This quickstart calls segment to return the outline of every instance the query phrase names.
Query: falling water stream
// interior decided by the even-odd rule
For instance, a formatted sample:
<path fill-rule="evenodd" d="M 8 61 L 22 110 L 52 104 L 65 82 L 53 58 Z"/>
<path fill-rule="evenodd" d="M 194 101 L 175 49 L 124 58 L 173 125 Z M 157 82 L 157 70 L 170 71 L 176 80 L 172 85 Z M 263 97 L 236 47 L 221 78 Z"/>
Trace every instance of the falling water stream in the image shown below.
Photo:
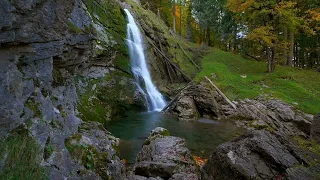
<path fill-rule="evenodd" d="M 157 89 L 155 85 L 153 84 L 149 70 L 147 65 L 143 47 L 143 39 L 140 30 L 135 22 L 133 17 L 129 11 L 127 9 L 123 10 L 126 12 L 128 21 L 127 28 L 127 43 L 129 48 L 131 64 L 131 68 L 134 75 L 140 91 L 147 91 L 141 93 L 147 95 L 148 107 L 148 111 L 161 111 L 165 107 L 166 103 L 161 93 Z M 141 88 L 144 87 L 146 88 Z"/>
<path fill-rule="evenodd" d="M 164 114 L 160 112 L 166 104 L 162 96 L 153 83 L 147 67 L 146 59 L 144 54 L 142 36 L 139 29 L 136 24 L 133 17 L 128 10 L 125 9 L 128 18 L 127 33 L 127 40 L 130 53 L 132 71 L 135 76 L 139 91 L 144 95 L 147 100 L 149 108 L 149 112 L 129 112 L 128 116 L 116 121 L 111 122 L 108 126 L 108 130 L 117 137 L 121 138 L 120 145 L 120 157 L 126 159 L 131 163 L 134 163 L 136 156 L 141 149 L 144 142 L 151 130 L 157 127 L 163 127 L 169 130 L 173 136 L 177 136 L 186 139 L 187 145 L 193 154 L 199 156 L 207 158 L 214 150 L 216 146 L 237 136 L 243 131 L 237 127 L 232 123 L 227 121 L 220 122 L 206 119 L 202 119 L 196 122 L 187 122 L 179 121 L 175 118 Z"/>

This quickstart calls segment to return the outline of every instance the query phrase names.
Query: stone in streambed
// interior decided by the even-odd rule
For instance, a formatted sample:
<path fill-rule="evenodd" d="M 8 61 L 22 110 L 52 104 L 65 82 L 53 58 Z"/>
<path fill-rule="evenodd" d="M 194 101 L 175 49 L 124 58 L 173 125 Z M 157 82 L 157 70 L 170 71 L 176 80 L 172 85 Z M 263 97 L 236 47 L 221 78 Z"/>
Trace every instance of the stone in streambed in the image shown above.
<path fill-rule="evenodd" d="M 182 179 L 198 179 L 198 175 L 197 167 L 192 157 L 190 152 L 186 146 L 186 143 L 184 139 L 177 137 L 170 136 L 169 131 L 163 128 L 159 127 L 152 131 L 148 138 L 145 142 L 145 144 L 140 152 L 137 156 L 136 164 L 134 166 L 134 173 L 136 177 L 138 176 L 158 178 L 175 180 Z"/>
<path fill-rule="evenodd" d="M 192 84 L 183 89 L 180 93 L 176 99 L 164 112 L 177 116 L 179 120 L 184 121 L 194 121 L 200 118 L 200 117 L 204 117 L 214 119 L 219 118 L 221 109 L 222 106 L 218 106 L 224 104 L 218 94 L 214 91 L 202 85 L 198 85 Z"/>

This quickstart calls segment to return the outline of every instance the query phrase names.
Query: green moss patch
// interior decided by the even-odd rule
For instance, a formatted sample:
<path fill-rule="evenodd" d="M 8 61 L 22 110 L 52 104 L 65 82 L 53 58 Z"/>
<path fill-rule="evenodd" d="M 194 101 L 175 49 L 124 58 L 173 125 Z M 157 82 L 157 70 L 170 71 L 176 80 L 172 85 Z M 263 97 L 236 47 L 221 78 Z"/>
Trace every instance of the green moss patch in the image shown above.
<path fill-rule="evenodd" d="M 73 159 L 77 162 L 82 164 L 86 169 L 95 171 L 98 175 L 99 174 L 102 179 L 109 179 L 110 177 L 108 174 L 107 170 L 108 154 L 107 152 L 100 152 L 92 145 L 87 144 L 83 142 L 81 142 L 82 136 L 81 134 L 74 134 L 74 135 L 70 137 L 65 140 L 65 145 L 67 149 L 70 153 Z"/>
<path fill-rule="evenodd" d="M 33 110 L 31 111 L 35 114 L 32 116 L 37 117 L 41 117 L 42 115 L 42 113 L 39 107 L 39 104 L 35 102 L 36 101 L 32 98 L 30 98 L 26 101 L 25 106 L 31 110 Z"/>
<path fill-rule="evenodd" d="M 119 4 L 114 0 L 105 0 L 101 1 L 95 0 L 88 0 L 84 1 L 91 16 L 96 23 L 102 24 L 105 30 L 110 36 L 112 40 L 117 43 L 111 47 L 110 46 L 111 42 L 99 42 L 97 43 L 106 49 L 112 48 L 112 51 L 117 52 L 115 59 L 115 64 L 121 64 L 119 68 L 126 70 L 128 69 L 129 55 L 127 48 L 126 41 L 125 43 L 126 35 L 126 25 L 127 23 L 125 15 Z M 125 64 L 125 67 L 121 66 Z"/>
<path fill-rule="evenodd" d="M 165 131 L 161 131 L 160 135 L 165 136 L 170 136 L 170 132 L 167 130 L 163 130 Z"/>
<path fill-rule="evenodd" d="M 81 118 L 85 121 L 92 121 L 99 122 L 105 125 L 111 120 L 114 120 L 122 117 L 126 115 L 129 109 L 135 108 L 133 97 L 135 89 L 135 87 L 131 85 L 127 79 L 132 76 L 122 72 L 116 71 L 109 74 L 104 78 L 89 81 L 86 92 L 80 95 L 80 102 L 78 105 L 78 109 L 81 114 Z M 92 90 L 93 85 L 96 84 L 96 89 Z M 109 85 L 100 85 L 106 83 Z"/>
<path fill-rule="evenodd" d="M 300 137 L 296 136 L 298 137 L 294 137 L 294 139 L 298 144 L 299 145 L 303 148 L 308 150 L 319 155 L 320 155 L 320 144 L 318 143 L 314 140 L 310 140 L 304 139 Z"/>

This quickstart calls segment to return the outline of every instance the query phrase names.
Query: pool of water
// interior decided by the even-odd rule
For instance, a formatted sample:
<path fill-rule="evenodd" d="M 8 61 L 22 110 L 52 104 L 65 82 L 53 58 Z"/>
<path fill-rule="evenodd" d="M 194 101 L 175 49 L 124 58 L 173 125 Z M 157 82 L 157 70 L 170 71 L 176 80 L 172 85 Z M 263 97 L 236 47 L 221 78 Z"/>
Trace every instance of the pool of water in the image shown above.
<path fill-rule="evenodd" d="M 132 112 L 125 118 L 112 122 L 108 125 L 108 129 L 112 134 L 121 139 L 120 144 L 120 157 L 129 161 L 129 163 L 134 163 L 136 156 L 141 149 L 144 141 L 148 136 L 151 130 L 157 127 L 162 127 L 168 129 L 173 136 L 177 136 L 186 139 L 187 145 L 193 155 L 199 156 L 207 159 L 217 146 L 238 136 L 244 132 L 244 130 L 235 126 L 232 122 L 224 121 L 216 121 L 208 119 L 201 119 L 196 122 L 185 122 L 179 121 L 174 117 L 157 112 L 148 112 L 142 113 Z"/>

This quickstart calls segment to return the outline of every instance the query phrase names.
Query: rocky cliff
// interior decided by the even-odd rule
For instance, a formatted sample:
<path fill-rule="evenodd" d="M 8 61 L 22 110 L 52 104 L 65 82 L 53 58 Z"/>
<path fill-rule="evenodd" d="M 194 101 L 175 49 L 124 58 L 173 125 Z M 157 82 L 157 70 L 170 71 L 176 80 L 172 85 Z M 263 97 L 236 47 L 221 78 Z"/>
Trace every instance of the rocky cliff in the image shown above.
<path fill-rule="evenodd" d="M 41 166 L 47 168 L 49 179 L 62 179 L 66 177 L 90 177 L 101 178 L 112 177 L 119 180 L 124 173 L 123 166 L 114 149 L 117 145 L 117 139 L 113 137 L 99 124 L 82 122 L 86 120 L 105 122 L 115 115 L 118 104 L 110 102 L 102 109 L 93 108 L 95 103 L 103 101 L 99 96 L 101 91 L 110 91 L 121 85 L 128 87 L 129 91 L 134 91 L 134 84 L 130 79 L 129 63 L 123 38 L 125 38 L 125 17 L 118 3 L 114 1 L 85 1 L 77 0 L 65 1 L 41 0 L 27 1 L 9 1 L 5 0 L 0 2 L 1 9 L 0 32 L 1 48 L 0 52 L 1 64 L 0 71 L 1 75 L 0 80 L 0 112 L 0 135 L 5 138 L 13 136 L 14 132 L 24 130 L 23 136 L 29 136 L 35 139 L 40 148 L 39 159 Z M 133 95 L 130 97 L 120 96 L 120 92 L 107 100 L 116 100 L 116 98 L 124 98 L 118 101 L 125 101 L 129 98 L 133 99 Z M 9 156 L 1 157 L 4 163 L 10 156 L 10 150 L 6 146 Z M 99 110 L 105 111 L 98 115 Z M 5 163 L 3 170 L 7 171 Z M 129 74 L 125 76 L 118 73 Z M 113 77 L 108 79 L 108 75 Z M 104 170 L 100 170 L 103 165 Z"/>

